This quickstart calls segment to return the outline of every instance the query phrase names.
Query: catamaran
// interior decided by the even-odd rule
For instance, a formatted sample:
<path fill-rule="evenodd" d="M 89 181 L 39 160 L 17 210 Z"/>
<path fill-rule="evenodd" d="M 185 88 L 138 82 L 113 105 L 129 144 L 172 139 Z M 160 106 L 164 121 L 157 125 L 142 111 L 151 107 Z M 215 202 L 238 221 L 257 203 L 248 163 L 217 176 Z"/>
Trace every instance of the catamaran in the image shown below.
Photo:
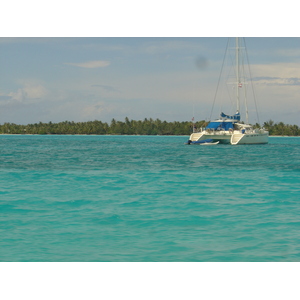
<path fill-rule="evenodd" d="M 256 128 L 254 129 L 252 125 L 248 124 L 248 113 L 246 93 L 246 86 L 247 84 L 245 75 L 243 73 L 245 67 L 241 67 L 241 53 L 242 48 L 239 44 L 239 38 L 236 38 L 235 43 L 235 82 L 233 82 L 235 90 L 236 106 L 236 112 L 230 115 L 222 112 L 217 120 L 210 121 L 206 127 L 195 130 L 193 125 L 193 132 L 186 144 L 202 144 L 203 143 L 240 145 L 241 144 L 264 144 L 268 143 L 269 132 L 262 128 Z M 245 123 L 241 121 L 240 105 L 241 91 L 244 88 L 245 103 L 246 119 Z"/>

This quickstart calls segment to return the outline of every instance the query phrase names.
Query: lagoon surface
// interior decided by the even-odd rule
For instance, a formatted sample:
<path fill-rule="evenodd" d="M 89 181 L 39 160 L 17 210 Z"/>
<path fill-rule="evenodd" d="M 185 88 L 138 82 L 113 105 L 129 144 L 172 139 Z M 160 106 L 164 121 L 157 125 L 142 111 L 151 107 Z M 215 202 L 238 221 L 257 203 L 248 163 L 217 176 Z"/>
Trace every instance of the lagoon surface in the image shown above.
<path fill-rule="evenodd" d="M 245 261 L 300 261 L 300 137 L 270 137 L 268 145 L 217 145 L 213 146 L 183 145 L 189 137 L 177 136 L 106 136 L 0 135 L 0 261 L 46 261 L 73 262 L 77 261 L 122 262 L 157 262 L 182 261 L 186 262 Z"/>

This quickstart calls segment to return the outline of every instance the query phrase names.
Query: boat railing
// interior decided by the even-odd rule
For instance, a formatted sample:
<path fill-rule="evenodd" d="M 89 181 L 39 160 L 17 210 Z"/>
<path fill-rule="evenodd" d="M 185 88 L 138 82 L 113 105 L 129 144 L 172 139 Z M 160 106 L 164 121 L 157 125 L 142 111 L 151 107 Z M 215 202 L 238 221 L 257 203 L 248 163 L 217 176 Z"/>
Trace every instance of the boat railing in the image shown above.
<path fill-rule="evenodd" d="M 200 128 L 195 132 L 201 133 L 204 131 L 209 134 L 214 135 L 230 135 L 239 133 L 248 134 L 257 134 L 262 132 L 262 129 L 244 128 L 239 129 L 235 129 L 223 130 L 225 129 L 218 130 L 211 128 L 208 129 L 204 128 Z"/>

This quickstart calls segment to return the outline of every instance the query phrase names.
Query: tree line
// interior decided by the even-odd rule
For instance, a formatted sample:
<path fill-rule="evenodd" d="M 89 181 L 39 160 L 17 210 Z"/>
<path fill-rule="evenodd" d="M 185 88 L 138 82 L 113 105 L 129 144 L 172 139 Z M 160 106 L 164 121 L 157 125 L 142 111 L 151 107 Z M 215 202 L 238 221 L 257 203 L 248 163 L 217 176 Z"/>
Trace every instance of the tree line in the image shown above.
<path fill-rule="evenodd" d="M 273 120 L 269 120 L 268 122 L 264 122 L 264 123 L 263 127 L 269 131 L 269 135 L 288 136 L 299 136 L 300 134 L 300 128 L 296 125 L 285 124 L 282 122 L 275 123 Z"/>
<path fill-rule="evenodd" d="M 162 121 L 158 119 L 146 118 L 143 120 L 130 120 L 126 117 L 124 121 L 117 121 L 113 118 L 109 124 L 98 120 L 85 122 L 63 121 L 65 122 L 54 123 L 50 122 L 46 123 L 41 122 L 32 124 L 22 125 L 11 123 L 5 123 L 0 126 L 0 133 L 3 134 L 83 134 L 104 135 L 108 134 L 123 135 L 189 135 L 193 130 L 193 126 L 192 122 L 188 121 L 179 122 L 177 121 L 172 122 Z M 276 123 L 271 120 L 264 123 L 263 127 L 269 130 L 270 135 L 275 135 L 300 136 L 300 128 L 296 125 L 289 125 L 282 122 Z M 194 127 L 199 128 L 207 126 L 208 123 L 203 120 L 194 123 Z M 254 128 L 260 128 L 260 124 L 255 124 Z"/>

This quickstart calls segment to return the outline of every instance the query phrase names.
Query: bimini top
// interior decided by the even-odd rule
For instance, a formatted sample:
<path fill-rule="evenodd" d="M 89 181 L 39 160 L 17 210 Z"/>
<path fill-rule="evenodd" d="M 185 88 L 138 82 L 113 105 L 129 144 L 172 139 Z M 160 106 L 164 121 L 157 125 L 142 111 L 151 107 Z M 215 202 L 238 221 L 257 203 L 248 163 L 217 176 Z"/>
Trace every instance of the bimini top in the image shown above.
<path fill-rule="evenodd" d="M 233 122 L 231 121 L 216 120 L 211 122 L 207 125 L 206 129 L 220 130 L 224 130 L 228 131 L 229 129 L 233 129 Z"/>
<path fill-rule="evenodd" d="M 234 123 L 237 123 L 240 119 L 240 113 L 238 112 L 236 112 L 236 114 L 232 116 L 227 115 L 222 112 L 220 116 L 221 118 L 218 120 L 217 120 L 210 122 L 206 128 L 206 129 L 219 130 L 225 130 L 227 131 L 234 128 Z"/>

